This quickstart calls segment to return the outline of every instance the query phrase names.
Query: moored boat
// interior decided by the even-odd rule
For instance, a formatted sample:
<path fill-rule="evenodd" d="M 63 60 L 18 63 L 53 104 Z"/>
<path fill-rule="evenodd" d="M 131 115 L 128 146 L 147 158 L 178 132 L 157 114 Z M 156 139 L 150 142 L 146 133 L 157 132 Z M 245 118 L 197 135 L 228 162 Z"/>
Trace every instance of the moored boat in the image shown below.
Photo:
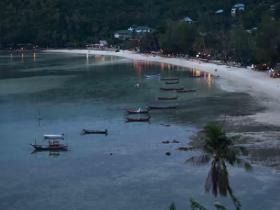
<path fill-rule="evenodd" d="M 68 150 L 68 146 L 63 144 L 57 143 L 53 143 L 51 144 L 45 145 L 35 144 L 31 144 L 31 146 L 35 149 L 33 150 L 40 151 L 66 151 Z"/>
<path fill-rule="evenodd" d="M 101 134 L 108 135 L 108 130 L 107 129 L 103 130 L 98 130 L 86 129 L 82 129 L 81 134 L 81 135 L 94 134 Z"/>
<path fill-rule="evenodd" d="M 175 91 L 182 90 L 185 88 L 183 87 L 175 87 L 173 88 L 161 87 L 160 90 L 165 91 Z"/>
<path fill-rule="evenodd" d="M 150 105 L 149 108 L 152 109 L 175 109 L 178 107 L 175 105 Z"/>
<path fill-rule="evenodd" d="M 166 81 L 165 83 L 166 85 L 179 84 L 179 80 L 174 80 L 176 81 Z"/>
<path fill-rule="evenodd" d="M 179 98 L 176 96 L 174 97 L 158 97 L 158 100 L 176 100 Z"/>
<path fill-rule="evenodd" d="M 176 90 L 177 93 L 186 93 L 195 92 L 198 90 L 194 89 L 183 89 L 181 90 Z"/>
<path fill-rule="evenodd" d="M 144 109 L 140 108 L 136 109 L 128 109 L 127 112 L 129 114 L 148 114 L 149 113 L 149 109 L 145 108 Z"/>
<path fill-rule="evenodd" d="M 34 144 L 31 144 L 35 151 L 67 151 L 68 149 L 68 145 L 60 143 L 61 142 L 59 141 L 64 139 L 64 134 L 60 134 L 58 135 L 44 135 L 43 138 L 48 140 L 48 144 L 38 144 L 37 145 L 36 140 Z"/>
<path fill-rule="evenodd" d="M 163 81 L 177 81 L 180 79 L 177 77 L 165 77 L 160 79 Z"/>

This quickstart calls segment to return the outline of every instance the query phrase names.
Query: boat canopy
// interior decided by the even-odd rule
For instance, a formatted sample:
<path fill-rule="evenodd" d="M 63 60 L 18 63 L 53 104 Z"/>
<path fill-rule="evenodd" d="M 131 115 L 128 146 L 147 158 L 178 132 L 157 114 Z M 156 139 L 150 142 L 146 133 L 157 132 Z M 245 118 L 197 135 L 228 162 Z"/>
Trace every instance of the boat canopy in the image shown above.
<path fill-rule="evenodd" d="M 46 134 L 45 136 L 44 134 L 44 139 L 64 139 L 64 134 Z"/>

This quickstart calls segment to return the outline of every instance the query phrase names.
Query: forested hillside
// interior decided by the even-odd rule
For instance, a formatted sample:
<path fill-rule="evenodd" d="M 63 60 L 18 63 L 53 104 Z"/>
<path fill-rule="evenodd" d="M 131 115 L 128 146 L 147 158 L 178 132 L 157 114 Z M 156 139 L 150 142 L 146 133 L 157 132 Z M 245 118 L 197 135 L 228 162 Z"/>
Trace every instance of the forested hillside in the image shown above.
<path fill-rule="evenodd" d="M 41 46 L 60 47 L 69 45 L 80 46 L 88 42 L 94 42 L 100 39 L 113 40 L 113 31 L 125 29 L 134 24 L 139 25 L 146 25 L 156 29 L 155 35 L 161 46 L 166 52 L 191 53 L 191 51 L 206 50 L 210 51 L 218 56 L 229 56 L 233 53 L 236 58 L 248 53 L 245 48 L 252 47 L 263 48 L 267 46 L 275 48 L 274 51 L 279 51 L 279 21 L 280 11 L 279 0 L 246 0 L 242 1 L 230 0 L 217 0 L 213 1 L 205 0 L 111 0 L 0 0 L 0 43 L 2 47 L 20 43 L 35 43 Z M 232 6 L 237 3 L 245 3 L 245 11 L 235 17 L 231 15 Z M 186 16 L 191 17 L 195 22 L 189 26 L 180 21 Z M 257 56 L 276 56 L 263 51 Z M 239 53 L 228 52 L 234 45 Z M 216 15 L 216 10 L 223 10 L 222 14 Z M 179 43 L 172 43 L 175 39 Z"/>

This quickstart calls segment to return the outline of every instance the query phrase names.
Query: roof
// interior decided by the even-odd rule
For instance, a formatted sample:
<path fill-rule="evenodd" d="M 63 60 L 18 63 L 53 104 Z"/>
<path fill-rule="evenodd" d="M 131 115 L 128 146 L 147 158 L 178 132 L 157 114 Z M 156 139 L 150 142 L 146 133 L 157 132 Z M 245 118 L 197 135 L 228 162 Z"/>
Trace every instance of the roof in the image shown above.
<path fill-rule="evenodd" d="M 245 4 L 241 3 L 237 3 L 239 4 L 236 4 L 232 7 L 236 8 L 245 7 Z"/>
<path fill-rule="evenodd" d="M 108 43 L 106 40 L 100 40 L 99 43 L 105 45 L 109 44 Z"/>
<path fill-rule="evenodd" d="M 215 14 L 219 14 L 224 13 L 224 10 L 222 9 L 220 9 L 216 11 Z"/>
<path fill-rule="evenodd" d="M 192 22 L 193 20 L 189 17 L 188 16 L 183 19 L 183 20 L 187 22 Z"/>

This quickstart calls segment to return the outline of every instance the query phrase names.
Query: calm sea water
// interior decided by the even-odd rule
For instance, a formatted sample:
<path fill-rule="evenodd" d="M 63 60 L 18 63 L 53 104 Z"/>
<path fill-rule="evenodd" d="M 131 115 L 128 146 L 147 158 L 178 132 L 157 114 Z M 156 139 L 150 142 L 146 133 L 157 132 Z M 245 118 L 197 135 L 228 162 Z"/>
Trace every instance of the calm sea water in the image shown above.
<path fill-rule="evenodd" d="M 197 152 L 179 152 L 175 148 L 185 145 L 193 135 L 207 122 L 225 114 L 248 114 L 256 112 L 255 101 L 245 93 L 226 93 L 218 88 L 219 79 L 215 80 L 207 76 L 200 78 L 189 78 L 190 72 L 182 68 L 166 65 L 132 61 L 118 58 L 100 56 L 85 58 L 85 56 L 56 54 L 38 54 L 34 59 L 32 55 L 12 56 L 1 54 L 0 59 L 0 132 L 1 136 L 0 159 L 0 209 L 7 210 L 79 210 L 97 209 L 108 210 L 164 210 L 174 201 L 179 209 L 189 209 L 188 200 L 192 197 L 209 207 L 216 199 L 232 208 L 232 203 L 229 198 L 215 198 L 210 194 L 204 193 L 203 184 L 208 172 L 208 166 L 198 167 L 184 164 L 184 160 Z M 271 170 L 255 166 L 255 171 L 246 174 L 242 169 L 230 168 L 230 179 L 235 193 L 240 199 L 244 209 L 279 209 L 279 175 Z M 197 89 L 197 93 L 181 94 L 176 102 L 179 108 L 171 111 L 152 111 L 151 123 L 125 123 L 125 109 L 160 103 L 155 99 L 159 96 L 171 96 L 175 94 L 162 92 L 158 89 L 165 84 L 159 80 L 160 76 L 180 76 L 180 86 Z M 42 135 L 49 133 L 64 133 L 71 151 L 53 154 L 48 152 L 32 153 L 31 143 L 41 141 Z M 109 136 L 81 136 L 80 132 L 84 128 L 109 130 Z M 161 144 L 162 140 L 179 140 L 181 144 Z M 165 152 L 171 152 L 171 156 L 166 156 Z"/>

